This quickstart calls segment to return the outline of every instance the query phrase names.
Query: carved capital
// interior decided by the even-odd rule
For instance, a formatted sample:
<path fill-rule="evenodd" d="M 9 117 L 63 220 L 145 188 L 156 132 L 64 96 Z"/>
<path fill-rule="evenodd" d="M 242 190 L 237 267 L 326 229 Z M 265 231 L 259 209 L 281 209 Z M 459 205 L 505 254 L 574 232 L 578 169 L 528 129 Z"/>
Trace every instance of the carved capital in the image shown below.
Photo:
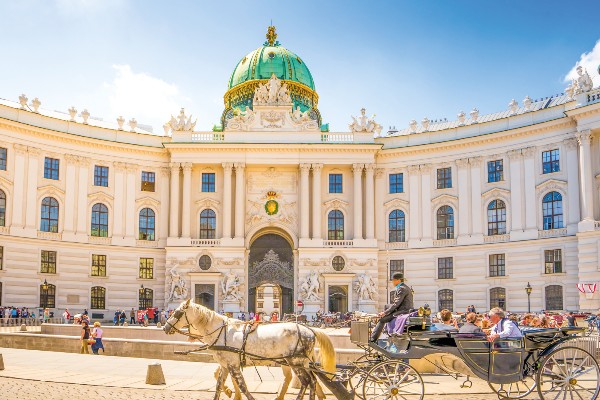
<path fill-rule="evenodd" d="M 527 158 L 534 156 L 534 155 L 536 151 L 536 147 L 534 146 L 530 146 L 532 147 L 529 147 L 522 149 L 522 155 Z"/>
<path fill-rule="evenodd" d="M 138 166 L 134 164 L 130 163 L 126 163 L 125 167 L 126 167 L 127 172 L 132 173 L 132 172 L 136 172 L 138 170 Z"/>
<path fill-rule="evenodd" d="M 374 171 L 376 167 L 377 166 L 373 163 L 368 163 L 370 164 L 365 164 L 365 168 L 367 172 L 374 172 Z"/>
<path fill-rule="evenodd" d="M 564 140 L 563 139 L 563 144 L 566 149 L 569 150 L 577 149 L 579 142 L 580 141 L 576 138 L 569 138 Z"/>
<path fill-rule="evenodd" d="M 311 167 L 311 164 L 299 164 L 299 167 L 302 173 L 307 174 L 308 174 L 309 171 Z"/>
<path fill-rule="evenodd" d="M 13 147 L 16 153 L 19 154 L 25 154 L 27 151 L 27 147 L 26 145 L 18 144 L 14 144 Z"/>
<path fill-rule="evenodd" d="M 172 173 L 178 173 L 180 168 L 181 164 L 177 162 L 173 162 L 169 164 L 170 168 Z"/>
<path fill-rule="evenodd" d="M 352 165 L 352 169 L 355 174 L 358 173 L 362 173 L 363 167 L 364 169 L 364 164 L 363 164 L 356 163 Z"/>
<path fill-rule="evenodd" d="M 385 171 L 385 169 L 383 168 L 376 168 L 375 171 L 375 177 L 378 178 L 382 177 L 384 175 Z"/>
<path fill-rule="evenodd" d="M 522 155 L 521 150 L 510 150 L 512 151 L 508 151 L 507 154 L 510 160 L 516 160 L 520 159 Z"/>
<path fill-rule="evenodd" d="M 76 164 L 78 163 L 78 159 L 79 157 L 75 155 L 69 154 L 65 154 L 65 159 L 68 164 Z"/>
<path fill-rule="evenodd" d="M 578 143 L 582 146 L 590 146 L 592 137 L 591 132 L 589 129 L 585 129 L 577 132 L 576 135 Z"/>
<path fill-rule="evenodd" d="M 323 164 L 319 163 L 314 163 L 312 164 L 311 165 L 313 170 L 313 174 L 316 173 L 320 172 L 323 167 Z"/>
<path fill-rule="evenodd" d="M 38 148 L 32 147 L 28 147 L 27 150 L 30 156 L 36 157 L 40 155 L 41 154 L 41 150 Z"/>
<path fill-rule="evenodd" d="M 182 163 L 182 168 L 184 172 L 191 172 L 193 163 L 187 162 L 186 163 Z"/>
<path fill-rule="evenodd" d="M 419 165 L 408 165 L 407 168 L 410 174 L 419 173 L 420 170 Z"/>
<path fill-rule="evenodd" d="M 458 159 L 455 161 L 458 167 L 461 168 L 467 167 L 469 163 L 469 159 L 468 158 L 464 158 L 462 159 Z"/>
<path fill-rule="evenodd" d="M 234 165 L 236 169 L 236 171 L 243 171 L 244 168 L 245 170 L 246 164 L 242 162 L 237 162 L 239 163 L 235 163 Z"/>
<path fill-rule="evenodd" d="M 419 166 L 420 172 L 425 173 L 429 173 L 431 171 L 432 167 L 430 164 L 422 164 Z"/>
<path fill-rule="evenodd" d="M 233 168 L 233 163 L 229 162 L 224 162 L 226 163 L 222 163 L 222 166 L 225 171 L 229 173 L 231 173 L 231 172 Z"/>
<path fill-rule="evenodd" d="M 170 169 L 166 167 L 160 167 L 159 169 L 160 175 L 164 177 L 168 177 L 169 175 Z"/>
<path fill-rule="evenodd" d="M 81 156 L 78 159 L 78 164 L 83 167 L 88 166 L 91 164 L 91 160 L 89 157 L 85 157 Z M 133 165 L 131 164 L 130 164 L 128 165 Z"/>
<path fill-rule="evenodd" d="M 469 158 L 469 163 L 471 166 L 472 167 L 478 167 L 480 166 L 482 162 L 482 158 L 480 157 L 471 157 L 473 158 Z"/>
<path fill-rule="evenodd" d="M 126 165 L 128 164 L 121 162 L 114 162 L 113 164 L 116 172 L 122 172 L 126 170 Z"/>

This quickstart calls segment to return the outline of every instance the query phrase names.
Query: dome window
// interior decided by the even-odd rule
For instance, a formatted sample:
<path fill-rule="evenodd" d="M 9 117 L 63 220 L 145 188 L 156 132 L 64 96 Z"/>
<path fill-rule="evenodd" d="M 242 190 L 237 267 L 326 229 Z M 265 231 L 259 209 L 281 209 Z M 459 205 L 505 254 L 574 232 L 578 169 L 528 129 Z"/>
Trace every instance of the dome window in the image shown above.
<path fill-rule="evenodd" d="M 270 52 L 269 51 L 268 56 L 270 59 L 274 59 L 275 55 L 275 54 L 274 52 Z"/>

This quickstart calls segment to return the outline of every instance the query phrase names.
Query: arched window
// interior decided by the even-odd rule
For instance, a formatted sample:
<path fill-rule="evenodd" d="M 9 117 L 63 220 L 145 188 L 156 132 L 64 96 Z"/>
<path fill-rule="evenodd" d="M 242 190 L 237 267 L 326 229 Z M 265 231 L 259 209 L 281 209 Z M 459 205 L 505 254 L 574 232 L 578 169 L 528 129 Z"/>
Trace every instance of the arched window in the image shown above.
<path fill-rule="evenodd" d="M 559 285 L 550 285 L 545 288 L 545 296 L 546 310 L 563 310 L 563 287 Z"/>
<path fill-rule="evenodd" d="M 393 210 L 389 216 L 389 242 L 405 242 L 405 213 L 401 210 Z"/>
<path fill-rule="evenodd" d="M 206 209 L 201 212 L 200 217 L 200 234 L 199 239 L 216 239 L 216 214 L 214 210 L 210 209 Z"/>
<path fill-rule="evenodd" d="M 498 307 L 504 310 L 506 310 L 506 292 L 505 288 L 497 287 L 490 289 L 490 309 L 496 307 Z"/>
<path fill-rule="evenodd" d="M 488 235 L 501 235 L 506 234 L 506 206 L 503 200 L 494 200 L 489 203 L 487 212 L 488 218 Z"/>
<path fill-rule="evenodd" d="M 6 208 L 6 195 L 1 189 L 0 191 L 0 226 L 5 226 L 6 220 L 5 222 Z"/>
<path fill-rule="evenodd" d="M 560 193 L 555 191 L 547 193 L 544 197 L 542 206 L 543 208 L 543 229 L 546 230 L 554 229 L 558 229 L 563 227 L 563 216 L 562 197 Z"/>
<path fill-rule="evenodd" d="M 147 308 L 151 308 L 153 305 L 153 290 L 149 288 L 143 288 L 143 287 L 139 289 L 139 309 L 142 310 L 146 310 Z"/>
<path fill-rule="evenodd" d="M 56 199 L 51 197 L 47 197 L 42 200 L 41 211 L 40 231 L 47 232 L 52 232 L 57 233 L 58 231 L 59 205 Z"/>
<path fill-rule="evenodd" d="M 40 308 L 55 308 L 55 301 L 56 285 L 44 283 L 40 285 Z"/>
<path fill-rule="evenodd" d="M 91 230 L 91 236 L 104 237 L 108 237 L 108 209 L 105 205 L 101 203 L 97 203 L 92 207 Z"/>
<path fill-rule="evenodd" d="M 438 310 L 440 311 L 446 309 L 452 311 L 453 309 L 453 291 L 449 289 L 443 289 L 438 292 Z"/>
<path fill-rule="evenodd" d="M 342 212 L 338 210 L 331 210 L 328 215 L 328 240 L 344 240 L 344 216 Z"/>
<path fill-rule="evenodd" d="M 103 287 L 97 286 L 91 287 L 90 309 L 105 309 L 105 305 L 106 289 Z"/>
<path fill-rule="evenodd" d="M 446 205 L 441 207 L 437 211 L 437 240 L 446 239 L 454 239 L 454 215 L 452 207 Z"/>
<path fill-rule="evenodd" d="M 139 240 L 144 240 L 151 241 L 155 240 L 155 214 L 153 210 L 149 208 L 145 208 L 140 211 L 139 216 Z"/>

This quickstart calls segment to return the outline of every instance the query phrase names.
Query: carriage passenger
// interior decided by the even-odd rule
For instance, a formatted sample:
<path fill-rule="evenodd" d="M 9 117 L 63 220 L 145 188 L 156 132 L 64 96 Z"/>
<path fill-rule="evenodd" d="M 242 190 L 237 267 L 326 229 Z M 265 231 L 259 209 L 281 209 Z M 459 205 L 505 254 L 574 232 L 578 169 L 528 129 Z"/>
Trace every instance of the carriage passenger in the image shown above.
<path fill-rule="evenodd" d="M 489 313 L 490 320 L 494 325 L 491 329 L 489 334 L 488 339 L 491 342 L 499 338 L 520 338 L 524 336 L 521 331 L 515 323 L 506 317 L 505 312 L 500 308 L 496 307 L 491 309 Z"/>
<path fill-rule="evenodd" d="M 440 318 L 441 322 L 434 323 L 431 328 L 432 331 L 445 331 L 454 330 L 458 329 L 457 323 L 453 316 L 451 311 L 445 309 L 440 312 Z"/>
<path fill-rule="evenodd" d="M 478 326 L 476 324 L 477 319 L 477 315 L 473 312 L 471 312 L 466 315 L 466 323 L 459 329 L 459 333 L 478 334 L 479 334 L 483 333 L 482 329 Z"/>

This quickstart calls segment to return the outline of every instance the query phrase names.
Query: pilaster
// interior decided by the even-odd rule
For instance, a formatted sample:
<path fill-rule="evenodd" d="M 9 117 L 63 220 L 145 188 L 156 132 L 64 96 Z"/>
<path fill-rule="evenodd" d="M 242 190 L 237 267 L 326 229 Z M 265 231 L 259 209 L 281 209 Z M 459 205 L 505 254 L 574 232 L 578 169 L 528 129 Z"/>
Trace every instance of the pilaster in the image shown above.
<path fill-rule="evenodd" d="M 539 209 L 536 203 L 535 164 L 535 159 L 536 147 L 530 147 L 522 149 L 523 174 L 524 176 L 523 182 L 524 204 L 526 206 L 524 210 L 525 214 L 525 224 L 523 227 L 526 232 L 526 238 L 535 239 L 538 237 L 537 216 Z"/>
<path fill-rule="evenodd" d="M 469 171 L 469 160 L 465 158 L 463 159 L 456 160 L 458 181 L 458 222 L 458 231 L 457 240 L 461 245 L 463 241 L 468 241 L 471 232 L 470 227 L 470 220 L 473 209 L 471 206 L 471 198 L 470 189 L 471 185 Z"/>
<path fill-rule="evenodd" d="M 420 170 L 418 165 L 413 165 L 408 167 L 409 195 L 409 202 L 410 206 L 409 213 L 409 230 L 408 245 L 411 247 L 419 247 L 422 233 L 422 211 L 421 192 L 420 187 L 421 185 Z M 387 241 L 387 238 L 383 238 Z"/>
<path fill-rule="evenodd" d="M 78 157 L 78 172 L 77 203 L 77 220 L 76 225 L 75 240 L 83 242 L 87 242 L 90 230 L 89 223 L 91 219 L 88 219 L 88 191 L 90 158 Z"/>
<path fill-rule="evenodd" d="M 422 228 L 421 245 L 424 247 L 430 247 L 433 245 L 432 226 L 432 219 L 433 211 L 431 208 L 431 166 L 423 164 L 424 165 L 420 165 L 421 183 L 421 193 L 420 202 L 424 205 L 422 209 L 422 222 L 421 220 Z"/>
<path fill-rule="evenodd" d="M 579 144 L 579 152 L 580 156 L 579 161 L 580 178 L 581 186 L 581 222 L 579 225 L 579 231 L 583 231 L 594 230 L 594 216 L 593 212 L 594 208 L 594 193 L 592 169 L 591 150 L 591 142 L 592 138 L 590 129 L 585 129 L 577 132 L 577 140 Z"/>
<path fill-rule="evenodd" d="M 66 164 L 65 209 L 64 211 L 63 240 L 70 241 L 75 241 L 75 216 L 77 189 L 77 157 L 73 155 L 67 154 L 65 156 Z M 110 216 L 114 218 L 114 215 Z"/>
<path fill-rule="evenodd" d="M 232 211 L 231 207 L 232 201 L 232 175 L 233 163 L 221 163 L 224 171 L 224 176 L 223 183 L 224 181 L 223 198 L 223 219 L 222 217 L 223 225 L 222 229 L 223 235 L 223 239 L 232 239 L 231 224 L 231 219 Z"/>
<path fill-rule="evenodd" d="M 365 164 L 353 164 L 353 178 L 354 176 L 353 187 L 354 192 L 353 195 L 353 206 L 354 214 L 353 218 L 354 234 L 354 240 L 363 240 L 362 229 L 362 172 Z"/>
<path fill-rule="evenodd" d="M 14 181 L 13 195 L 15 199 L 24 199 L 26 191 L 26 168 L 27 146 L 19 144 L 13 144 L 15 161 L 14 164 L 15 168 L 14 175 Z M 12 211 L 10 233 L 12 235 L 19 236 L 23 236 L 25 227 L 24 210 L 24 201 L 12 201 Z"/>
<path fill-rule="evenodd" d="M 366 227 L 365 232 L 367 240 L 373 240 L 375 237 L 375 226 L 374 203 L 375 199 L 374 184 L 374 176 L 375 164 L 365 164 L 365 207 L 366 219 L 365 217 Z"/>
<path fill-rule="evenodd" d="M 482 186 L 481 167 L 482 161 L 481 157 L 474 157 L 469 159 L 470 175 L 470 193 L 471 197 L 469 215 L 471 243 L 478 243 L 483 242 L 483 224 L 481 211 L 483 206 L 482 201 Z"/>
<path fill-rule="evenodd" d="M 246 201 L 245 197 L 246 193 L 245 186 L 245 163 L 235 163 L 236 185 L 235 208 L 235 238 L 242 241 L 245 237 L 245 209 Z"/>
<path fill-rule="evenodd" d="M 191 183 L 192 167 L 192 163 L 182 163 L 183 177 L 182 209 L 182 237 L 187 239 L 191 237 L 191 234 L 190 230 L 191 222 L 190 214 L 191 210 Z"/>
<path fill-rule="evenodd" d="M 300 174 L 300 234 L 300 240 L 304 240 L 308 239 L 309 235 L 309 220 L 310 216 L 309 205 L 309 174 L 311 166 L 310 164 L 299 164 Z"/>
<path fill-rule="evenodd" d="M 322 174 L 322 170 L 323 164 L 314 163 L 312 164 L 313 184 L 313 188 L 312 223 L 312 237 L 313 241 L 318 241 L 322 242 L 322 228 L 321 221 L 322 207 L 321 190 Z"/>
<path fill-rule="evenodd" d="M 522 222 L 524 211 L 522 201 L 521 157 L 522 159 L 521 150 L 513 150 L 508 152 L 510 176 L 511 220 L 511 229 L 510 234 L 511 240 L 520 240 L 523 235 L 523 220 Z"/>
<path fill-rule="evenodd" d="M 26 190 L 27 194 L 26 199 L 26 207 L 25 212 L 26 216 L 25 235 L 34 237 L 37 235 L 38 215 L 38 209 L 41 209 L 37 199 L 38 193 L 38 177 L 40 172 L 39 163 L 40 150 L 32 147 L 27 147 L 28 156 L 27 179 L 27 185 Z"/>
<path fill-rule="evenodd" d="M 170 198 L 170 215 L 169 238 L 179 238 L 179 195 L 180 163 L 175 162 L 170 164 L 171 173 Z"/>

